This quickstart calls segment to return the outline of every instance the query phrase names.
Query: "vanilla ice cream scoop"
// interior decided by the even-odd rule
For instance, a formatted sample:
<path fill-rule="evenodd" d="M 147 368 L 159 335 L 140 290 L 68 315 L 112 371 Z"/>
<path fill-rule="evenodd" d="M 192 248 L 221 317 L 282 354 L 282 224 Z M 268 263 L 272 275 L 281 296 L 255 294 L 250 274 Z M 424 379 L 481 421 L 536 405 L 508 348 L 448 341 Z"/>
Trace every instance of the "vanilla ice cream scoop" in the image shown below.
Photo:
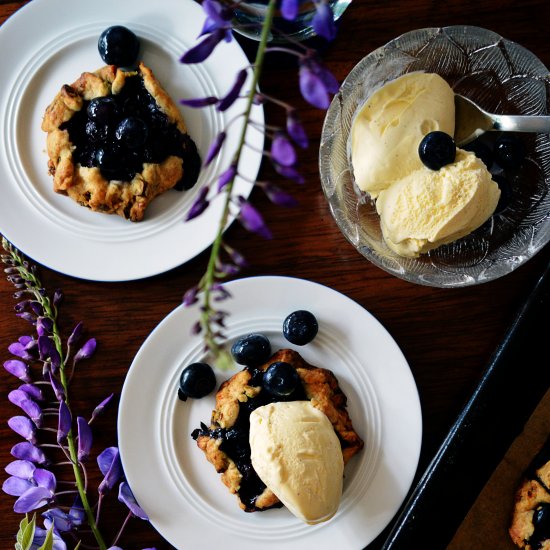
<path fill-rule="evenodd" d="M 312 405 L 310 401 L 294 401 L 292 402 L 276 402 L 258 408 L 250 414 L 250 440 L 252 465 L 260 478 L 289 510 L 293 514 L 307 523 L 314 524 L 330 519 L 337 512 L 342 492 L 344 462 L 339 440 L 328 417 Z"/>
<path fill-rule="evenodd" d="M 454 136 L 455 118 L 454 93 L 446 81 L 437 74 L 431 73 L 414 72 L 407 74 L 387 83 L 371 95 L 353 120 L 351 131 L 351 158 L 355 182 L 360 189 L 370 194 L 375 199 L 381 191 L 387 188 L 394 182 L 423 167 L 418 155 L 418 146 L 424 136 L 433 131 L 441 131 Z"/>
<path fill-rule="evenodd" d="M 376 207 L 381 219 L 381 225 L 384 238 L 389 247 L 402 256 L 415 257 L 422 253 L 465 236 L 481 226 L 494 212 L 500 196 L 500 191 L 484 164 L 472 153 L 458 149 L 454 162 L 436 171 L 423 167 L 413 172 L 380 193 L 377 199 Z"/>

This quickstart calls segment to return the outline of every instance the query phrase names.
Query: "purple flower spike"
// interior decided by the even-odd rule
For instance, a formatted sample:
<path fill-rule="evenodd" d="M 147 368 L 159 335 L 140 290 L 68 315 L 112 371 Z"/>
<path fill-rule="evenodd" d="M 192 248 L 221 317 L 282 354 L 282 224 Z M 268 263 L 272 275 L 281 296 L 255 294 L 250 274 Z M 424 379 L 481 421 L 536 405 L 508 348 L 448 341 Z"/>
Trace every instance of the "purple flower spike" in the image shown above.
<path fill-rule="evenodd" d="M 299 5 L 301 0 L 281 0 L 281 13 L 284 19 L 291 21 L 295 20 L 298 14 Z"/>
<path fill-rule="evenodd" d="M 237 167 L 232 164 L 229 168 L 222 173 L 219 178 L 218 181 L 217 191 L 219 192 L 223 189 L 232 181 L 233 181 L 237 173 Z"/>
<path fill-rule="evenodd" d="M 80 361 L 84 359 L 89 359 L 94 353 L 96 349 L 97 343 L 95 338 L 92 338 L 87 341 L 77 353 L 73 359 L 73 363 L 75 364 Z"/>
<path fill-rule="evenodd" d="M 23 416 L 16 416 L 9 419 L 7 423 L 12 430 L 19 435 L 31 443 L 36 445 L 36 432 L 34 423 L 28 418 Z"/>
<path fill-rule="evenodd" d="M 34 550 L 42 546 L 45 542 L 48 532 L 48 531 L 39 527 L 36 527 L 32 546 L 30 550 Z M 67 546 L 58 533 L 57 534 L 54 529 L 53 534 L 53 543 L 52 550 L 67 550 Z"/>
<path fill-rule="evenodd" d="M 74 526 L 79 526 L 83 524 L 86 518 L 86 514 L 84 510 L 82 502 L 79 495 L 77 495 L 72 506 L 69 511 L 69 516 Z"/>
<path fill-rule="evenodd" d="M 242 268 L 249 266 L 248 262 L 244 256 L 240 252 L 235 249 L 224 243 L 224 248 L 231 259 L 236 265 Z"/>
<path fill-rule="evenodd" d="M 62 402 L 65 398 L 65 392 L 62 385 L 61 384 L 56 377 L 52 372 L 48 372 L 50 383 L 55 394 L 57 400 Z"/>
<path fill-rule="evenodd" d="M 112 400 L 114 396 L 114 392 L 106 398 L 98 405 L 97 405 L 92 413 L 91 420 L 90 418 L 90 423 L 98 416 L 100 415 L 109 404 Z"/>
<path fill-rule="evenodd" d="M 58 421 L 57 438 L 57 442 L 61 444 L 66 441 L 67 436 L 71 429 L 72 419 L 70 411 L 68 407 L 64 401 L 60 401 L 59 410 Z"/>
<path fill-rule="evenodd" d="M 209 149 L 207 153 L 206 157 L 204 161 L 204 166 L 208 166 L 212 161 L 218 154 L 226 138 L 226 132 L 222 131 L 216 136 Z"/>
<path fill-rule="evenodd" d="M 271 151 L 272 158 L 279 164 L 283 166 L 292 166 L 296 164 L 297 156 L 293 146 L 282 132 L 277 132 L 272 140 Z"/>
<path fill-rule="evenodd" d="M 2 491 L 11 496 L 19 497 L 35 485 L 28 480 L 12 476 L 6 479 L 2 486 Z"/>
<path fill-rule="evenodd" d="M 42 390 L 37 386 L 33 384 L 22 384 L 18 389 L 27 393 L 32 400 L 41 402 L 44 401 L 44 396 Z"/>
<path fill-rule="evenodd" d="M 322 2 L 316 5 L 316 12 L 312 20 L 312 25 L 317 35 L 321 36 L 331 42 L 336 36 L 336 27 L 332 10 L 327 3 Z"/>
<path fill-rule="evenodd" d="M 28 442 L 22 442 L 13 446 L 11 450 L 11 455 L 17 459 L 29 461 L 38 464 L 42 465 L 47 463 L 48 461 L 45 455 L 42 450 L 32 444 Z"/>
<path fill-rule="evenodd" d="M 288 111 L 286 128 L 289 135 L 296 144 L 302 148 L 307 148 L 309 144 L 308 138 L 304 128 L 295 110 L 292 109 Z"/>
<path fill-rule="evenodd" d="M 200 189 L 197 197 L 191 207 L 184 221 L 189 221 L 197 217 L 204 212 L 209 205 L 209 202 L 206 197 L 209 191 L 209 187 L 205 186 Z"/>
<path fill-rule="evenodd" d="M 63 300 L 64 296 L 62 290 L 58 289 L 56 289 L 53 296 L 53 305 L 56 307 L 60 305 L 60 304 Z"/>
<path fill-rule="evenodd" d="M 127 482 L 122 482 L 119 487 L 119 491 L 118 500 L 126 505 L 134 516 L 147 521 L 150 520 L 148 516 L 138 504 Z"/>
<path fill-rule="evenodd" d="M 291 195 L 285 192 L 274 184 L 268 182 L 262 186 L 263 190 L 271 201 L 275 204 L 279 206 L 288 207 L 293 207 L 298 204 L 297 200 Z"/>
<path fill-rule="evenodd" d="M 93 437 L 92 432 L 88 423 L 83 417 L 77 417 L 78 439 L 78 454 L 77 454 L 79 462 L 83 462 L 87 460 L 92 446 L 93 441 Z"/>
<path fill-rule="evenodd" d="M 52 493 L 47 489 L 43 487 L 32 487 L 19 497 L 15 503 L 13 508 L 16 513 L 26 513 L 39 508 L 47 504 L 53 497 Z"/>
<path fill-rule="evenodd" d="M 63 511 L 58 508 L 53 508 L 45 511 L 41 516 L 45 518 L 44 523 L 45 529 L 50 529 L 53 525 L 55 530 L 60 533 L 67 532 L 73 529 L 74 525 L 71 518 L 67 513 Z"/>
<path fill-rule="evenodd" d="M 39 317 L 37 320 L 36 329 L 39 336 L 46 335 L 51 333 L 53 329 L 53 323 L 52 319 L 45 317 Z"/>
<path fill-rule="evenodd" d="M 218 103 L 219 99 L 213 96 L 207 96 L 209 97 L 199 98 L 181 99 L 180 102 L 182 105 L 193 108 L 200 108 L 209 106 Z"/>
<path fill-rule="evenodd" d="M 38 344 L 39 356 L 41 360 L 46 360 L 51 359 L 54 363 L 54 357 L 57 356 L 58 358 L 58 353 L 55 347 L 53 340 L 46 334 L 41 334 L 38 339 Z M 59 364 L 59 360 L 56 359 L 57 364 Z"/>
<path fill-rule="evenodd" d="M 183 303 L 185 307 L 189 307 L 194 304 L 198 301 L 197 295 L 199 290 L 197 286 L 193 286 L 185 292 L 183 299 Z"/>
<path fill-rule="evenodd" d="M 335 94 L 339 88 L 338 82 L 332 73 L 325 67 L 313 56 L 303 57 L 300 63 L 299 76 L 299 83 L 301 92 L 304 99 L 314 106 L 323 109 L 329 108 L 330 100 L 330 94 Z"/>
<path fill-rule="evenodd" d="M 39 487 L 43 487 L 49 490 L 53 495 L 55 491 L 56 487 L 56 479 L 53 473 L 47 470 L 40 468 L 36 468 L 33 475 L 33 479 Z"/>
<path fill-rule="evenodd" d="M 19 390 L 12 390 L 8 395 L 8 400 L 12 403 L 21 408 L 31 419 L 37 427 L 41 427 L 42 423 L 42 410 L 35 402 L 31 400 L 26 392 Z"/>
<path fill-rule="evenodd" d="M 287 178 L 291 179 L 297 183 L 302 184 L 304 183 L 304 179 L 302 175 L 293 167 L 289 166 L 285 166 L 277 164 L 274 164 L 275 170 L 281 175 Z"/>
<path fill-rule="evenodd" d="M 98 465 L 103 475 L 105 476 L 98 488 L 99 494 L 104 494 L 113 488 L 122 475 L 122 468 L 118 448 L 114 447 L 109 447 L 102 452 L 97 458 Z"/>
<path fill-rule="evenodd" d="M 247 69 L 240 70 L 232 87 L 228 93 L 221 100 L 217 107 L 217 110 L 222 112 L 228 109 L 235 101 L 238 98 L 242 88 L 247 78 Z"/>
<path fill-rule="evenodd" d="M 206 14 L 209 20 L 213 22 L 216 26 L 216 28 L 226 28 L 231 20 L 232 14 L 229 9 L 218 2 L 214 0 L 204 0 L 202 4 L 202 9 Z"/>
<path fill-rule="evenodd" d="M 201 42 L 196 46 L 187 51 L 180 59 L 181 63 L 189 64 L 200 63 L 207 59 L 215 48 L 226 36 L 227 31 L 223 29 L 216 29 Z"/>
<path fill-rule="evenodd" d="M 27 351 L 24 345 L 19 342 L 16 342 L 9 345 L 8 348 L 9 352 L 15 356 L 25 360 L 29 360 L 33 359 L 32 355 Z"/>
<path fill-rule="evenodd" d="M 272 238 L 272 235 L 269 229 L 265 223 L 260 213 L 248 202 L 241 197 L 241 202 L 239 215 L 239 219 L 242 225 L 248 230 L 257 233 L 265 238 Z"/>
<path fill-rule="evenodd" d="M 34 472 L 36 467 L 33 463 L 26 460 L 15 460 L 10 463 L 5 467 L 5 471 L 12 476 L 18 477 L 22 479 L 30 480 L 33 479 Z"/>
<path fill-rule="evenodd" d="M 67 341 L 67 345 L 70 347 L 74 346 L 80 339 L 82 335 L 83 331 L 83 323 L 79 322 L 74 328 L 72 332 Z"/>
<path fill-rule="evenodd" d="M 3 365 L 6 371 L 16 377 L 25 382 L 29 383 L 32 381 L 29 374 L 29 366 L 21 360 L 17 360 L 12 360 L 4 361 Z"/>

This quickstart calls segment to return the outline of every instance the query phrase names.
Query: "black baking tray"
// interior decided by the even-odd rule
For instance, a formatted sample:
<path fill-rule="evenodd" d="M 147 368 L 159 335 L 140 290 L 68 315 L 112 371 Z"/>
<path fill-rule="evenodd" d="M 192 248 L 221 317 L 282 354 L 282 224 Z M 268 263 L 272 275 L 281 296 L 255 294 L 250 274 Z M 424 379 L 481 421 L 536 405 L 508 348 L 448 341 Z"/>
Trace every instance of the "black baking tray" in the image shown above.
<path fill-rule="evenodd" d="M 440 448 L 412 493 L 383 545 L 381 550 L 413 550 L 417 548 L 445 549 L 488 479 L 503 457 L 550 386 L 550 264 L 530 293 L 499 346 L 495 351 L 475 391 L 453 425 Z"/>

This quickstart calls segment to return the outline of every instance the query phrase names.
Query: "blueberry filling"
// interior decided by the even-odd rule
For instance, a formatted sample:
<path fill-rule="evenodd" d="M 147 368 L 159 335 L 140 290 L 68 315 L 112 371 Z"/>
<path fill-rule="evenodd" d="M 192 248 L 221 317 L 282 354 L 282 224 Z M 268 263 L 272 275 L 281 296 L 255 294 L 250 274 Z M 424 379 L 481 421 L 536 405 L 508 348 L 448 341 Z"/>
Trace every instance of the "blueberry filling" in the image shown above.
<path fill-rule="evenodd" d="M 249 441 L 250 422 L 249 421 L 250 413 L 257 408 L 273 402 L 308 400 L 300 380 L 294 391 L 288 396 L 277 397 L 271 394 L 263 388 L 263 376 L 264 372 L 260 369 L 248 369 L 251 374 L 249 385 L 262 388 L 256 396 L 239 404 L 239 414 L 236 422 L 230 429 L 220 428 L 211 429 L 202 423 L 200 428 L 193 431 L 191 435 L 195 440 L 202 435 L 222 440 L 220 447 L 235 463 L 242 476 L 240 487 L 238 494 L 247 512 L 257 511 L 255 504 L 257 498 L 262 494 L 266 487 L 253 468 L 250 457 L 251 451 Z"/>
<path fill-rule="evenodd" d="M 169 156 L 177 156 L 184 160 L 184 175 L 174 188 L 179 190 L 190 189 L 197 181 L 201 163 L 195 144 L 187 134 L 182 134 L 178 129 L 159 108 L 155 100 L 145 88 L 141 76 L 128 76 L 119 94 L 97 98 L 84 102 L 82 109 L 74 114 L 71 119 L 60 126 L 62 130 L 68 129 L 70 139 L 75 147 L 73 154 L 74 161 L 84 167 L 98 167 L 105 179 L 127 182 L 143 169 L 143 163 L 161 163 Z"/>
<path fill-rule="evenodd" d="M 526 542 L 535 550 L 542 548 L 544 541 L 550 539 L 550 504 L 543 502 L 538 505 L 533 514 L 533 525 L 534 529 L 532 534 Z M 546 486 L 542 480 L 537 476 L 536 471 L 550 460 L 550 436 L 542 448 L 533 460 L 527 473 L 529 477 L 535 479 L 549 491 L 550 488 Z"/>

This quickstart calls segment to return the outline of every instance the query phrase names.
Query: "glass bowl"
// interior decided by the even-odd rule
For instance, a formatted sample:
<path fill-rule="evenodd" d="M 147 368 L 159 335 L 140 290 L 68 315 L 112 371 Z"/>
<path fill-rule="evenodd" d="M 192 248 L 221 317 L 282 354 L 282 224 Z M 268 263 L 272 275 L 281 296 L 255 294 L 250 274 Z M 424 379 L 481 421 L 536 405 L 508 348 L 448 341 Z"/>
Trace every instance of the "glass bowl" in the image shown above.
<path fill-rule="evenodd" d="M 344 235 L 363 256 L 382 269 L 398 277 L 414 283 L 437 287 L 460 287 L 491 281 L 511 272 L 536 254 L 550 239 L 550 134 L 516 134 L 525 144 L 526 159 L 517 170 L 508 173 L 507 206 L 498 210 L 486 223 L 468 236 L 415 258 L 401 257 L 389 249 L 384 242 L 374 202 L 355 186 L 350 158 L 350 131 L 354 115 L 373 92 L 387 82 L 407 73 L 421 71 L 439 73 L 451 86 L 455 92 L 471 98 L 489 112 L 513 114 L 548 114 L 550 110 L 550 78 L 548 69 L 531 52 L 491 31 L 471 26 L 453 26 L 441 28 L 426 28 L 404 34 L 363 58 L 348 75 L 329 107 L 323 127 L 320 149 L 320 172 L 322 186 L 333 216 Z M 489 132 L 480 139 L 494 139 L 496 132 Z"/>

